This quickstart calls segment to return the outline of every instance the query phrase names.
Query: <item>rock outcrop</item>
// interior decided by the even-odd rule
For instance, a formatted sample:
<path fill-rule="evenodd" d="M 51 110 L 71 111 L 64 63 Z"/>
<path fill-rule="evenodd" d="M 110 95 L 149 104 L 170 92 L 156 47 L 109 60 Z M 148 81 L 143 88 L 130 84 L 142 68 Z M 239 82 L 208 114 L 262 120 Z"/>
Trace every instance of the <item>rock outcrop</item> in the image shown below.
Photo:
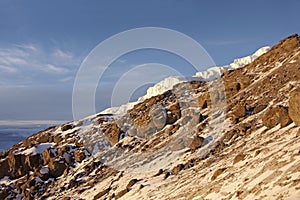
<path fill-rule="evenodd" d="M 300 44 L 298 35 L 293 35 L 283 40 L 247 65 L 222 73 L 221 81 L 213 80 L 209 83 L 195 77 L 186 82 L 180 81 L 169 90 L 136 103 L 125 114 L 115 116 L 110 113 L 103 113 L 80 120 L 49 128 L 33 135 L 0 154 L 0 199 L 176 199 L 288 199 L 300 199 L 299 154 L 300 92 L 300 65 Z M 224 92 L 221 86 L 224 82 Z"/>
<path fill-rule="evenodd" d="M 294 91 L 290 94 L 289 105 L 289 115 L 290 117 L 297 126 L 300 126 L 300 89 L 298 89 Z"/>

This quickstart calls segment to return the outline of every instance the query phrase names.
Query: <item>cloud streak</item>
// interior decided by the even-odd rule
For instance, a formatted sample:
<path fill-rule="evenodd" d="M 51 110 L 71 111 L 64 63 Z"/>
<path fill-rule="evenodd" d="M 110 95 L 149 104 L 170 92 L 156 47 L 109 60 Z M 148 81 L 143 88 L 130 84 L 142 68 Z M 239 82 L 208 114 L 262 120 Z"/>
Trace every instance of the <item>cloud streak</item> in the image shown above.
<path fill-rule="evenodd" d="M 19 79 L 34 80 L 38 76 L 41 80 L 44 76 L 48 82 L 51 78 L 54 80 L 58 80 L 62 79 L 66 77 L 74 76 L 75 72 L 81 61 L 77 56 L 68 51 L 65 51 L 57 47 L 50 49 L 46 49 L 38 45 L 34 44 L 17 44 L 4 48 L 0 48 L 0 78 L 3 82 L 7 82 L 7 84 L 11 84 L 15 82 L 16 85 L 23 81 Z"/>

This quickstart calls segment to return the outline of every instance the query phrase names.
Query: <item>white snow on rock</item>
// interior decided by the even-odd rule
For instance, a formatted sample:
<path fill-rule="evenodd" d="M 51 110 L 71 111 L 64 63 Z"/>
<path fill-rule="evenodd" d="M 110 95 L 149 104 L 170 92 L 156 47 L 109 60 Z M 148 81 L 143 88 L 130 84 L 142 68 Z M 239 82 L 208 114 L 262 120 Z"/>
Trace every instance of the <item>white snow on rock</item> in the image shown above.
<path fill-rule="evenodd" d="M 263 54 L 267 52 L 272 48 L 268 46 L 266 46 L 257 50 L 254 54 L 244 57 L 235 59 L 234 62 L 228 65 L 223 66 L 219 67 L 213 67 L 203 72 L 197 72 L 195 76 L 203 79 L 209 81 L 207 80 L 211 80 L 219 76 L 223 73 L 227 71 L 233 70 L 244 66 L 251 63 L 252 62 L 257 58 Z"/>
<path fill-rule="evenodd" d="M 56 144 L 54 143 L 42 143 L 36 146 L 34 146 L 24 151 L 23 150 L 23 154 L 28 155 L 33 154 L 31 155 L 42 154 L 44 150 Z"/>
<path fill-rule="evenodd" d="M 143 96 L 138 99 L 139 101 L 143 101 L 144 100 L 163 93 L 173 88 L 173 86 L 186 80 L 186 78 L 185 77 L 175 76 L 170 76 L 172 77 L 168 77 L 151 87 L 147 89 L 147 91 L 146 95 Z"/>
<path fill-rule="evenodd" d="M 99 114 L 113 114 L 120 115 L 124 114 L 136 104 L 144 100 L 163 93 L 173 88 L 176 84 L 187 81 L 196 80 L 210 81 L 218 77 L 227 71 L 236 69 L 244 66 L 252 62 L 257 58 L 271 49 L 268 45 L 257 50 L 254 54 L 244 57 L 235 59 L 231 64 L 223 66 L 218 66 L 212 67 L 207 70 L 202 72 L 198 72 L 192 77 L 187 77 L 171 76 L 163 80 L 151 87 L 147 89 L 146 95 L 141 97 L 135 102 L 130 102 L 119 107 L 114 107 L 106 109 Z"/>
<path fill-rule="evenodd" d="M 101 112 L 99 113 L 102 114 L 110 114 L 121 115 L 125 113 L 126 113 L 126 111 L 132 108 L 133 108 L 134 105 L 140 102 L 138 101 L 136 102 L 130 102 L 126 104 L 122 105 L 118 107 L 114 107 L 108 108 Z"/>

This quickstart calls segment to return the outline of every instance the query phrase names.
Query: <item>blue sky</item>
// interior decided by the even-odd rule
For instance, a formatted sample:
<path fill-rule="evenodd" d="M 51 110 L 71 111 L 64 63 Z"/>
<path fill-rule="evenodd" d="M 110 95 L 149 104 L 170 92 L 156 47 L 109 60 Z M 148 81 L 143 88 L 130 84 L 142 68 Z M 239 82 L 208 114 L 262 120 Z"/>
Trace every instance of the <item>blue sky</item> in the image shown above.
<path fill-rule="evenodd" d="M 183 33 L 193 38 L 203 46 L 217 65 L 224 65 L 232 62 L 234 58 L 250 54 L 262 46 L 275 44 L 280 40 L 294 33 L 300 33 L 299 13 L 300 1 L 294 0 L 281 1 L 277 0 L 254 1 L 225 1 L 167 0 L 163 1 L 155 0 L 151 1 L 137 0 L 120 1 L 113 0 L 108 1 L 58 0 L 46 1 L 32 0 L 28 1 L 0 0 L 0 120 L 72 120 L 72 91 L 75 75 L 81 63 L 91 50 L 102 41 L 120 32 L 139 27 L 162 27 L 172 29 Z M 120 76 L 114 76 L 123 70 L 124 72 L 134 66 L 145 63 L 154 62 L 172 66 L 185 75 L 190 75 L 194 73 L 187 62 L 169 53 L 152 50 L 145 50 L 131 53 L 120 58 L 114 63 L 106 74 L 107 85 L 98 89 L 96 97 L 97 109 L 101 110 L 108 106 L 113 84 Z"/>

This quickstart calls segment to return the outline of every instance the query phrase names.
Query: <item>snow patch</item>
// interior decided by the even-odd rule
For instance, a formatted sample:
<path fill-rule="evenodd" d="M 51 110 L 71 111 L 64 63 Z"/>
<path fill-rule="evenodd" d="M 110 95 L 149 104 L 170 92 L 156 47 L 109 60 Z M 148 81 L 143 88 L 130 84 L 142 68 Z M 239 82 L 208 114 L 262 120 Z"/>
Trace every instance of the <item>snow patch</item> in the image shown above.
<path fill-rule="evenodd" d="M 30 148 L 22 152 L 26 155 L 28 155 L 32 154 L 30 155 L 42 154 L 44 150 L 56 144 L 54 143 L 42 143 L 38 145 Z"/>

